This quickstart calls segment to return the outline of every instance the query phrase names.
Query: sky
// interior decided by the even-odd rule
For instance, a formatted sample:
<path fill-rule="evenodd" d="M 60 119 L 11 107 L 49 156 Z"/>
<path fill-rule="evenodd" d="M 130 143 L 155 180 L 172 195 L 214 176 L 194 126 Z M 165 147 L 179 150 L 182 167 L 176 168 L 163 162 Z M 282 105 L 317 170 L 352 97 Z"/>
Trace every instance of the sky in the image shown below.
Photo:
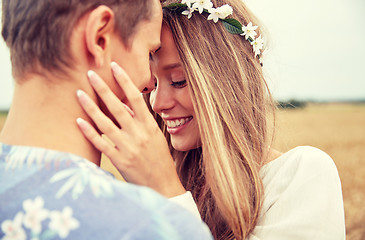
<path fill-rule="evenodd" d="M 365 99 L 365 63 L 364 59 L 365 51 L 365 0 L 245 0 L 244 1 L 261 22 L 265 30 L 265 39 L 267 43 L 267 51 L 264 57 L 264 72 L 274 98 L 283 101 L 292 99 L 305 100 L 331 101 L 361 99 Z M 10 106 L 14 84 L 12 78 L 9 52 L 1 37 L 0 44 L 0 110 L 7 110 Z"/>
<path fill-rule="evenodd" d="M 264 69 L 274 97 L 279 100 L 297 99 L 304 100 L 340 100 L 365 99 L 365 63 L 364 59 L 365 51 L 365 1 L 360 0 L 246 0 L 247 4 L 265 27 L 267 31 L 269 42 L 269 47 L 264 64 Z"/>

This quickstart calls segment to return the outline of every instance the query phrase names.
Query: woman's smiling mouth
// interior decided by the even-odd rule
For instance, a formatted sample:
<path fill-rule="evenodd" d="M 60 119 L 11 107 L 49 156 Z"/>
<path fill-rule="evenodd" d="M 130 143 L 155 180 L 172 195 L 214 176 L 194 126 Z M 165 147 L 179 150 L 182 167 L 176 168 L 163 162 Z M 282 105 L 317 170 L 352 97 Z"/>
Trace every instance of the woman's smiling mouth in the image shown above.
<path fill-rule="evenodd" d="M 179 118 L 172 120 L 165 119 L 165 122 L 167 126 L 167 131 L 171 134 L 176 134 L 182 130 L 188 123 L 190 123 L 193 118 L 192 116 L 188 116 L 190 117 Z"/>

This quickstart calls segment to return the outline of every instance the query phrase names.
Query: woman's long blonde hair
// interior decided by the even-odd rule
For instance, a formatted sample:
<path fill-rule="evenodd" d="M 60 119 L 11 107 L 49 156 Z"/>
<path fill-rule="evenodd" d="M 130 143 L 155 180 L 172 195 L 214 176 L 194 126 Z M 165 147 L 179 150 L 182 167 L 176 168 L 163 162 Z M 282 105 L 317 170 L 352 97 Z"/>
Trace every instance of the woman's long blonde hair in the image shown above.
<path fill-rule="evenodd" d="M 176 151 L 169 143 L 172 154 L 175 160 L 179 176 L 186 190 L 191 191 L 197 204 L 203 220 L 210 228 L 215 239 L 245 239 L 254 228 L 256 224 L 260 213 L 263 196 L 263 187 L 259 172 L 268 157 L 270 139 L 268 132 L 268 114 L 273 108 L 272 99 L 262 73 L 262 68 L 249 42 L 241 36 L 228 33 L 221 22 L 215 23 L 207 20 L 205 16 L 197 13 L 190 19 L 179 13 L 164 9 L 164 23 L 171 31 L 182 62 L 185 70 L 186 77 L 191 94 L 202 143 L 201 148 L 183 152 Z M 212 0 L 215 7 L 229 4 L 233 9 L 233 17 L 246 25 L 250 22 L 257 26 L 257 22 L 241 0 Z M 156 118 L 169 141 L 169 136 L 166 131 L 166 127 L 156 113 Z M 163 6 L 178 1 L 162 1 Z"/>

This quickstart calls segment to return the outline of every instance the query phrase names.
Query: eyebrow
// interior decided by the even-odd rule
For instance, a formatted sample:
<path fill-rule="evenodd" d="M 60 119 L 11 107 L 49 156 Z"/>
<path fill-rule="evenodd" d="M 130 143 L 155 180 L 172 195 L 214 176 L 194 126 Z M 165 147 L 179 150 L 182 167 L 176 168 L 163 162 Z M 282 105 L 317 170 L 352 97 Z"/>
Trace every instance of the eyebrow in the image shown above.
<path fill-rule="evenodd" d="M 163 69 L 164 70 L 169 70 L 181 67 L 182 66 L 181 63 L 172 63 L 174 64 L 169 64 L 164 66 Z"/>

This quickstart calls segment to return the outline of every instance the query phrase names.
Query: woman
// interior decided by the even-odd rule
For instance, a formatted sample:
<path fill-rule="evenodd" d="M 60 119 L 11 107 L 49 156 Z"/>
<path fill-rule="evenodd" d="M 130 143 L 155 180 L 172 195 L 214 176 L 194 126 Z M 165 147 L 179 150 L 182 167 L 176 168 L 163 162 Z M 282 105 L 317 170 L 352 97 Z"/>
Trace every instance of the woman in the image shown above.
<path fill-rule="evenodd" d="M 88 124 L 80 124 L 85 135 L 110 158 L 127 181 L 149 186 L 188 207 L 194 206 L 194 201 L 188 196 L 191 191 L 202 220 L 207 223 L 216 239 L 345 239 L 342 194 L 338 174 L 333 162 L 325 153 L 311 147 L 300 147 L 283 154 L 270 148 L 272 138 L 269 121 L 274 105 L 263 76 L 261 64 L 262 40 L 256 20 L 240 0 L 212 1 L 184 1 L 180 5 L 168 5 L 177 1 L 164 1 L 164 21 L 161 38 L 161 48 L 151 55 L 151 64 L 154 76 L 155 87 L 146 98 L 156 115 L 156 119 L 165 134 L 176 168 L 150 117 L 136 90 L 120 68 L 114 64 L 112 68 L 130 103 L 129 107 L 121 108 L 117 100 L 112 101 L 111 93 L 107 91 L 98 77 L 92 74 L 91 83 L 107 105 L 114 109 L 114 115 L 122 129 L 120 129 L 94 109 L 90 101 L 80 101 L 101 131 L 107 134 L 118 147 L 114 148 L 104 142 Z M 241 32 L 236 21 L 243 24 Z M 227 20 L 233 10 L 233 20 Z"/>

